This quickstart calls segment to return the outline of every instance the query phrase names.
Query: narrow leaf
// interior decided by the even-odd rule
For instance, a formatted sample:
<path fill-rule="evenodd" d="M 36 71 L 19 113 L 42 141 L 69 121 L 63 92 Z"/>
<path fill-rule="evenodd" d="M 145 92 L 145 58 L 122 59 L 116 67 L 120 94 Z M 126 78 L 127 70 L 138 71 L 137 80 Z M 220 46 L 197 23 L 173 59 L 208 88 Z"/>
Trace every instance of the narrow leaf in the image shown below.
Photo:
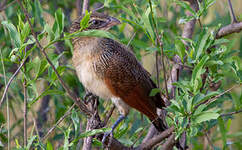
<path fill-rule="evenodd" d="M 217 119 L 219 116 L 219 114 L 214 112 L 203 112 L 201 113 L 197 116 L 196 117 L 194 121 L 197 125 L 198 124 L 202 122 L 207 121 L 214 119 Z"/>
<path fill-rule="evenodd" d="M 21 44 L 20 36 L 18 32 L 17 31 L 17 30 L 13 24 L 7 21 L 3 21 L 2 24 L 4 26 L 8 29 L 10 36 L 11 39 L 13 43 L 15 48 L 19 48 Z"/>

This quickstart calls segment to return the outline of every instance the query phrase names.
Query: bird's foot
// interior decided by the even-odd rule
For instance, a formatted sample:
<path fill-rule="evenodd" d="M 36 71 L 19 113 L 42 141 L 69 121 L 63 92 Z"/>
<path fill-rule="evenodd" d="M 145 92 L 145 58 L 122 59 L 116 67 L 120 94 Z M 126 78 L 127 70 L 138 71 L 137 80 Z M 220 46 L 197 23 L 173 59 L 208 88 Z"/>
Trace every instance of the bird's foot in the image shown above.
<path fill-rule="evenodd" d="M 86 92 L 86 94 L 85 94 L 83 99 L 84 99 L 85 104 L 89 103 L 90 101 L 97 98 L 97 96 L 90 92 Z"/>
<path fill-rule="evenodd" d="M 102 139 L 103 148 L 106 144 L 105 143 L 105 142 L 108 137 L 110 137 L 110 140 L 109 138 L 107 146 L 108 148 L 111 144 L 113 135 L 113 130 L 112 130 L 108 132 L 105 132 Z"/>

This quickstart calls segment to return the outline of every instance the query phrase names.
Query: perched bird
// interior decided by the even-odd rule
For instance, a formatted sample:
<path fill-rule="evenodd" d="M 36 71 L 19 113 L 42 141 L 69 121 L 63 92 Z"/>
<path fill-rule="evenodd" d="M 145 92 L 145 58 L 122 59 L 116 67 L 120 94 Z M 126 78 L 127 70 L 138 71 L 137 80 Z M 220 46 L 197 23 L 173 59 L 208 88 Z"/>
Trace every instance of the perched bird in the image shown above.
<path fill-rule="evenodd" d="M 131 107 L 146 115 L 154 125 L 158 131 L 164 131 L 166 127 L 163 121 L 158 116 L 155 109 L 165 107 L 165 103 L 158 92 L 155 96 L 149 96 L 152 89 L 157 88 L 154 82 L 151 80 L 150 75 L 142 66 L 126 46 L 114 40 L 108 38 L 92 37 L 77 37 L 72 40 L 74 48 L 72 61 L 79 79 L 85 88 L 90 92 L 104 99 L 110 99 L 116 106 L 120 114 L 120 116 L 112 127 L 111 134 L 115 128 L 128 114 Z M 115 25 L 120 24 L 119 20 L 113 17 L 99 13 L 93 12 L 90 17 L 89 26 L 84 30 L 90 30 L 94 29 L 99 30 L 107 30 Z M 71 33 L 78 31 L 80 28 L 80 22 L 84 16 L 81 16 L 73 22 L 70 28 Z M 109 133 L 104 135 L 104 139 Z"/>

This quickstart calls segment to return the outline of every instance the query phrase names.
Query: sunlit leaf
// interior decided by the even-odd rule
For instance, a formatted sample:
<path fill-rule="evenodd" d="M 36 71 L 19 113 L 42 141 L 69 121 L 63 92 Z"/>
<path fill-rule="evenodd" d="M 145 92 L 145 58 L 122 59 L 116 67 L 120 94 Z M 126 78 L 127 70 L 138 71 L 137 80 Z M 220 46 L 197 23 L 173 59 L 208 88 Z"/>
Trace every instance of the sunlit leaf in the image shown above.
<path fill-rule="evenodd" d="M 2 21 L 2 25 L 6 27 L 8 29 L 10 36 L 11 40 L 13 43 L 15 48 L 21 47 L 20 46 L 21 44 L 20 35 L 15 26 L 11 23 L 7 21 Z"/>
<path fill-rule="evenodd" d="M 207 121 L 214 119 L 217 119 L 220 115 L 219 114 L 215 112 L 208 111 L 206 112 L 207 111 L 203 112 L 196 116 L 194 120 L 194 123 L 198 124 L 202 122 Z"/>
<path fill-rule="evenodd" d="M 218 119 L 218 123 L 219 127 L 222 137 L 223 142 L 223 146 L 225 149 L 227 142 L 227 138 L 226 133 L 227 133 L 223 119 L 224 118 L 219 117 Z"/>
<path fill-rule="evenodd" d="M 113 35 L 109 32 L 102 30 L 89 30 L 87 31 L 77 32 L 73 34 L 66 35 L 65 38 L 65 39 L 69 39 L 77 37 L 82 37 L 80 36 L 86 37 L 84 36 L 97 37 L 101 37 L 113 39 L 116 39 L 114 35 Z"/>

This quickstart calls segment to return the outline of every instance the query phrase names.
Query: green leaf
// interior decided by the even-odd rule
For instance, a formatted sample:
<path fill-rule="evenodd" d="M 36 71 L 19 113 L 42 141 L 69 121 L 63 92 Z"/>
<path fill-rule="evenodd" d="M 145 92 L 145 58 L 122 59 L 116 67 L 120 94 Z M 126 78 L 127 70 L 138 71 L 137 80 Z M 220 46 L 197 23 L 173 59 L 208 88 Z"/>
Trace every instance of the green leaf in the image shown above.
<path fill-rule="evenodd" d="M 191 137 L 196 136 L 198 132 L 198 128 L 193 126 L 191 126 L 189 130 L 189 136 Z"/>
<path fill-rule="evenodd" d="M 224 65 L 224 63 L 222 61 L 218 60 L 219 61 L 213 60 L 211 60 L 207 62 L 207 66 L 220 65 Z"/>
<path fill-rule="evenodd" d="M 192 16 L 188 16 L 186 17 L 181 17 L 183 18 L 179 19 L 178 24 L 184 24 L 194 19 L 194 17 Z"/>
<path fill-rule="evenodd" d="M 126 7 L 125 7 L 122 5 L 121 7 L 123 11 L 127 13 L 127 14 L 133 18 L 132 20 L 138 21 L 137 17 L 138 16 L 134 14 L 133 11 Z"/>
<path fill-rule="evenodd" d="M 134 26 L 132 27 L 136 29 L 140 29 L 144 30 L 144 29 L 141 25 L 137 23 L 132 20 L 125 18 L 121 18 L 121 20 L 128 23 L 132 26 Z"/>
<path fill-rule="evenodd" d="M 79 137 L 74 140 L 75 142 L 79 140 L 81 138 L 83 138 L 96 135 L 97 134 L 104 133 L 112 130 L 110 129 L 112 128 L 102 128 L 100 129 L 95 129 L 88 131 L 85 132 L 80 134 L 81 135 L 77 136 Z"/>
<path fill-rule="evenodd" d="M 20 38 L 21 39 L 21 43 L 24 43 L 26 39 L 30 32 L 30 28 L 28 22 L 24 23 L 21 18 L 21 16 L 22 15 L 18 14 L 18 18 L 19 22 L 18 28 L 21 28 L 19 30 L 21 31 Z"/>
<path fill-rule="evenodd" d="M 195 105 L 199 103 L 204 102 L 204 101 L 209 99 L 219 94 L 219 92 L 215 91 L 211 92 L 209 92 L 209 93 L 205 95 L 201 94 L 194 96 L 193 103 Z"/>
<path fill-rule="evenodd" d="M 73 122 L 75 130 L 75 138 L 77 138 L 79 134 L 80 130 L 80 120 L 78 115 L 76 111 L 73 109 L 72 112 L 71 118 Z"/>
<path fill-rule="evenodd" d="M 200 87 L 202 86 L 200 85 L 201 79 L 201 74 L 203 73 L 202 69 L 203 71 L 203 67 L 209 58 L 210 57 L 206 55 L 204 56 L 203 57 L 195 67 L 192 74 L 191 85 L 194 86 L 194 92 L 196 92 L 199 88 Z"/>
<path fill-rule="evenodd" d="M 220 115 L 218 113 L 209 111 L 204 111 L 206 112 L 203 112 L 196 116 L 194 120 L 194 123 L 198 124 L 202 122 L 207 121 L 214 119 L 217 119 Z"/>
<path fill-rule="evenodd" d="M 55 16 L 55 21 L 53 26 L 52 29 L 55 34 L 55 39 L 58 39 L 62 33 L 64 28 L 64 14 L 63 14 L 61 9 L 60 8 L 56 11 Z"/>
<path fill-rule="evenodd" d="M 76 32 L 72 34 L 69 34 L 65 36 L 65 39 L 69 39 L 77 37 L 83 37 L 87 36 L 96 37 L 103 37 L 105 38 L 116 39 L 115 36 L 108 32 L 103 30 L 87 30 L 89 31 Z"/>
<path fill-rule="evenodd" d="M 65 150 L 69 150 L 69 148 L 72 144 L 73 143 L 69 143 L 69 139 L 71 130 L 70 126 L 67 130 L 63 130 L 65 139 L 64 140 L 64 144 L 63 149 Z"/>
<path fill-rule="evenodd" d="M 64 91 L 56 90 L 48 90 L 44 92 L 42 96 L 51 95 L 64 95 L 65 92 Z"/>
<path fill-rule="evenodd" d="M 216 39 L 213 44 L 212 46 L 224 44 L 222 43 L 228 43 L 230 41 L 226 39 Z"/>
<path fill-rule="evenodd" d="M 144 14 L 143 12 L 142 19 L 142 20 L 144 24 L 144 28 L 146 32 L 146 34 L 147 32 L 149 36 L 148 36 L 153 43 L 154 43 L 154 31 L 152 25 L 151 27 L 151 23 L 149 17 L 150 11 L 151 13 L 150 6 L 145 12 Z"/>
<path fill-rule="evenodd" d="M 223 149 L 225 149 L 227 142 L 227 132 L 225 127 L 224 120 L 221 118 L 223 117 L 219 117 L 218 119 L 218 123 L 220 131 L 222 136 L 223 144 Z"/>
<path fill-rule="evenodd" d="M 102 142 L 95 138 L 93 138 L 92 145 L 98 147 L 102 147 Z"/>
<path fill-rule="evenodd" d="M 34 8 L 33 6 L 34 10 L 33 8 L 34 14 L 36 19 L 37 18 L 38 21 L 42 27 L 44 27 L 45 21 L 43 15 L 43 10 L 39 1 L 40 0 L 35 0 L 34 3 Z"/>
<path fill-rule="evenodd" d="M 175 45 L 176 51 L 178 55 L 181 59 L 182 63 L 183 61 L 183 57 L 184 59 L 186 49 L 184 44 L 180 39 L 176 39 L 175 41 Z"/>
<path fill-rule="evenodd" d="M 89 26 L 89 23 L 91 12 L 89 13 L 86 9 L 85 15 L 82 19 L 80 23 L 80 31 L 83 31 L 85 29 Z"/>
<path fill-rule="evenodd" d="M 65 92 L 58 90 L 50 90 L 49 89 L 45 90 L 42 94 L 41 92 L 41 95 L 40 95 L 36 98 L 28 103 L 28 106 L 29 108 L 36 102 L 41 98 L 47 95 L 64 95 Z M 50 88 L 50 87 L 51 86 L 47 87 Z"/>
<path fill-rule="evenodd" d="M 208 29 L 204 29 L 203 33 L 204 32 L 206 33 L 201 35 L 203 36 L 201 37 L 202 38 L 198 40 L 200 41 L 199 44 L 198 49 L 196 49 L 196 53 L 195 51 L 196 55 L 195 60 L 198 60 L 201 55 L 204 51 L 205 49 L 206 43 L 210 35 L 210 33 L 206 30 Z"/>
<path fill-rule="evenodd" d="M 177 0 L 174 2 L 178 5 L 179 5 L 190 12 L 191 12 L 191 13 L 194 17 L 196 14 L 196 13 L 189 4 L 183 1 L 177 1 Z"/>
<path fill-rule="evenodd" d="M 29 140 L 28 138 L 28 143 L 26 148 L 29 150 L 30 149 L 32 144 L 37 137 L 36 135 L 34 136 L 32 136 Z"/>
<path fill-rule="evenodd" d="M 10 36 L 11 39 L 13 43 L 15 48 L 19 48 L 21 44 L 20 36 L 15 27 L 13 24 L 7 21 L 3 21 L 2 24 L 2 25 L 8 29 Z"/>
<path fill-rule="evenodd" d="M 105 0 L 104 3 L 104 7 L 105 7 L 109 8 L 110 6 L 110 2 L 111 4 L 112 0 Z"/>
<path fill-rule="evenodd" d="M 179 110 L 180 108 L 180 106 L 177 101 L 173 100 L 171 100 L 171 103 L 177 107 Z"/>
<path fill-rule="evenodd" d="M 114 134 L 114 137 L 118 139 L 122 137 L 123 135 L 127 134 L 128 128 L 129 130 L 129 125 L 127 123 L 123 122 L 124 123 L 121 123 L 117 126 L 116 131 Z"/>
<path fill-rule="evenodd" d="M 156 88 L 152 89 L 149 95 L 150 97 L 151 95 L 151 97 L 156 95 L 156 94 L 160 92 L 160 88 Z"/>
<path fill-rule="evenodd" d="M 195 110 L 194 115 L 199 115 L 207 106 L 208 105 L 202 104 Z"/>
<path fill-rule="evenodd" d="M 45 31 L 49 34 L 47 36 L 49 40 L 49 41 L 53 41 L 55 39 L 55 35 L 50 26 L 48 25 L 50 24 L 45 24 L 44 28 L 44 32 Z"/>
<path fill-rule="evenodd" d="M 48 140 L 47 144 L 47 148 L 45 149 L 50 150 L 54 150 L 52 145 Z"/>
<path fill-rule="evenodd" d="M 189 122 L 188 118 L 186 116 L 184 119 L 183 117 L 182 125 L 181 123 L 182 128 L 186 128 Z"/>

